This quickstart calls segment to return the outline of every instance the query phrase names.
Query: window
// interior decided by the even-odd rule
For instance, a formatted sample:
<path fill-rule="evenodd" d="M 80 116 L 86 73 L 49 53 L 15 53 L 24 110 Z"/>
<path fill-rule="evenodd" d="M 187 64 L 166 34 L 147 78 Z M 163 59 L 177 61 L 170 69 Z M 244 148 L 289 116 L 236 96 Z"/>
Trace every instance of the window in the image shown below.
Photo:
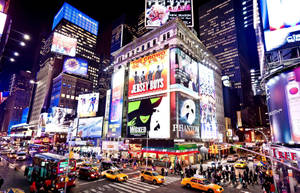
<path fill-rule="evenodd" d="M 156 39 L 153 40 L 153 45 L 156 45 Z"/>
<path fill-rule="evenodd" d="M 167 32 L 167 38 L 170 38 L 170 32 Z"/>
<path fill-rule="evenodd" d="M 192 179 L 191 182 L 193 182 L 197 183 L 197 179 Z"/>
<path fill-rule="evenodd" d="M 144 51 L 144 45 L 142 45 L 142 51 Z"/>
<path fill-rule="evenodd" d="M 163 41 L 167 40 L 166 39 L 166 34 L 163 34 Z"/>
<path fill-rule="evenodd" d="M 147 48 L 150 48 L 150 42 L 147 43 Z"/>

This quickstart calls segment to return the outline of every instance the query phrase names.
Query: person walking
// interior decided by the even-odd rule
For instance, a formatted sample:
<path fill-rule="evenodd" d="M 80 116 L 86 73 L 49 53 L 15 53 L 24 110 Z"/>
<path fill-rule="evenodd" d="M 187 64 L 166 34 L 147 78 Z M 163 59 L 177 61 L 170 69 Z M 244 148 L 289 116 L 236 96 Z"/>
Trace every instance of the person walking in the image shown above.
<path fill-rule="evenodd" d="M 1 189 L 1 188 L 4 183 L 4 179 L 0 176 L 0 191 Z"/>
<path fill-rule="evenodd" d="M 165 171 L 163 166 L 161 169 L 161 174 L 163 177 L 165 173 L 163 172 Z"/>
<path fill-rule="evenodd" d="M 180 171 L 181 179 L 181 181 L 184 177 L 184 173 L 183 170 Z"/>

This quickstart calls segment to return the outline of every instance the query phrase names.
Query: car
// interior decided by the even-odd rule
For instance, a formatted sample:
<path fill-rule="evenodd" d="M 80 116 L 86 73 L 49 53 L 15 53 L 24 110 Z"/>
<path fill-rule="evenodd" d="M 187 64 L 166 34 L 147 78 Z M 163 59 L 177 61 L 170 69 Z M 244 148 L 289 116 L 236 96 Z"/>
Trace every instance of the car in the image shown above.
<path fill-rule="evenodd" d="M 124 170 L 120 167 L 119 167 L 112 162 L 110 161 L 103 161 L 100 163 L 100 167 L 101 171 L 109 170 L 110 169 L 123 171 L 121 170 Z"/>
<path fill-rule="evenodd" d="M 17 156 L 17 154 L 15 153 L 8 153 L 7 157 L 11 159 L 15 159 Z"/>
<path fill-rule="evenodd" d="M 152 184 L 161 184 L 165 182 L 165 177 L 158 174 L 157 172 L 153 171 L 141 171 L 140 176 L 140 178 L 142 182 L 146 181 L 150 181 L 154 183 Z"/>
<path fill-rule="evenodd" d="M 76 166 L 78 170 L 82 165 L 83 167 L 84 162 L 85 164 L 84 160 L 80 159 L 76 159 Z"/>
<path fill-rule="evenodd" d="M 95 179 L 99 179 L 100 177 L 100 173 L 96 170 L 94 168 L 88 167 L 81 167 L 79 170 L 78 175 L 79 173 L 79 178 L 83 178 L 89 180 Z"/>
<path fill-rule="evenodd" d="M 120 170 L 116 170 L 110 169 L 105 171 L 104 170 L 101 174 L 101 176 L 103 176 L 105 178 L 113 180 L 119 182 L 124 182 L 128 180 L 128 175 L 121 173 L 121 171 Z"/>
<path fill-rule="evenodd" d="M 247 166 L 247 165 L 246 161 L 240 160 L 238 161 L 234 164 L 235 169 L 236 168 L 246 168 Z"/>
<path fill-rule="evenodd" d="M 227 158 L 227 162 L 235 162 L 239 159 L 237 157 L 233 155 L 229 155 Z"/>
<path fill-rule="evenodd" d="M 16 155 L 16 161 L 23 161 L 27 159 L 26 152 L 18 152 Z"/>
<path fill-rule="evenodd" d="M 211 183 L 205 178 L 201 177 L 197 177 L 193 176 L 195 177 L 187 178 L 182 179 L 181 184 L 186 187 L 188 188 L 192 188 L 197 189 L 203 191 L 205 191 L 209 193 L 220 193 L 224 191 L 224 189 L 223 187 L 216 184 Z"/>

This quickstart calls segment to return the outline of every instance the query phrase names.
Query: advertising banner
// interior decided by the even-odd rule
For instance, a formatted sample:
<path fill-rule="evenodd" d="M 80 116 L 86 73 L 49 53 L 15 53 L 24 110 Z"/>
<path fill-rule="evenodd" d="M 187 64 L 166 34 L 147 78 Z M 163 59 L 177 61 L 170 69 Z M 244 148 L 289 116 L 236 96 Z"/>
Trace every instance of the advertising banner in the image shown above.
<path fill-rule="evenodd" d="M 169 97 L 166 95 L 160 95 L 162 96 L 157 96 L 150 98 L 146 98 L 136 101 L 132 101 L 128 103 L 128 112 L 127 135 L 129 137 L 147 137 L 147 131 L 149 134 L 149 138 L 169 138 L 170 136 L 169 124 L 170 120 L 169 115 Z"/>
<path fill-rule="evenodd" d="M 107 135 L 107 137 L 116 137 L 116 138 L 121 136 L 122 122 L 123 101 L 124 87 L 125 70 L 126 69 L 122 68 L 112 74 L 112 84 L 111 89 L 112 87 L 111 99 L 110 112 L 109 121 L 109 125 Z"/>
<path fill-rule="evenodd" d="M 294 0 L 295 1 L 287 0 L 261 0 L 260 4 L 261 6 L 262 25 L 263 25 L 265 43 L 266 51 L 271 51 L 277 49 L 299 45 L 300 39 L 300 15 L 299 13 L 300 1 Z"/>
<path fill-rule="evenodd" d="M 174 19 L 178 17 L 179 18 L 189 27 L 193 27 L 193 1 L 191 0 L 184 0 L 186 1 L 178 0 L 146 0 L 145 13 L 145 26 L 148 27 L 158 27 L 164 24 L 168 21 Z"/>
<path fill-rule="evenodd" d="M 218 137 L 217 129 L 216 112 L 216 102 L 215 93 L 214 78 L 213 71 L 207 67 L 201 64 L 199 64 L 199 89 L 200 101 L 201 131 L 201 138 L 205 140 L 210 140 L 217 139 Z"/>
<path fill-rule="evenodd" d="M 52 52 L 55 52 L 64 55 L 66 55 L 74 57 L 76 53 L 77 40 L 75 38 L 71 38 L 63 35 L 56 32 L 54 32 L 53 37 L 51 49 Z"/>
<path fill-rule="evenodd" d="M 105 151 L 119 151 L 119 142 L 117 141 L 103 141 L 102 144 L 102 150 Z"/>
<path fill-rule="evenodd" d="M 122 23 L 121 25 L 119 25 L 112 30 L 112 34 L 111 47 L 111 53 L 116 51 L 120 49 L 122 47 L 123 25 Z"/>
<path fill-rule="evenodd" d="M 0 38 L 1 38 L 4 32 L 3 33 L 5 25 L 7 17 L 7 15 L 1 12 L 0 13 Z"/>
<path fill-rule="evenodd" d="M 269 113 L 270 125 L 272 132 L 272 139 L 274 143 L 291 143 L 300 144 L 300 81 L 300 66 L 294 69 L 283 73 L 274 77 L 267 81 L 266 88 L 266 96 L 268 109 Z"/>
<path fill-rule="evenodd" d="M 188 91 L 193 91 L 197 93 L 198 93 L 199 86 L 198 81 L 198 66 L 197 62 L 190 57 L 184 52 L 180 49 L 178 48 L 174 48 L 170 50 L 171 70 L 170 84 L 178 84 L 180 88 L 182 88 Z"/>
<path fill-rule="evenodd" d="M 83 94 L 78 96 L 78 103 L 77 112 L 80 118 L 81 117 L 89 117 L 96 116 L 97 110 L 98 112 L 99 97 L 99 93 L 90 93 L 88 94 Z"/>
<path fill-rule="evenodd" d="M 177 93 L 173 92 L 171 94 L 171 130 L 174 138 L 184 138 L 186 139 L 191 138 L 195 138 L 200 139 L 200 110 L 199 101 L 194 99 L 191 97 L 185 94 L 178 92 Z"/>
<path fill-rule="evenodd" d="M 74 114 L 73 109 L 70 109 L 58 107 L 53 107 L 49 109 L 48 115 L 46 121 L 46 125 L 45 132 L 68 132 L 68 129 L 70 125 L 72 122 L 70 115 Z"/>
<path fill-rule="evenodd" d="M 75 74 L 85 76 L 87 75 L 88 68 L 88 64 L 87 60 L 81 58 L 75 57 L 77 58 L 71 57 L 66 57 L 64 60 L 63 71 L 71 74 Z"/>
<path fill-rule="evenodd" d="M 77 136 L 85 138 L 88 137 L 98 137 L 98 138 L 102 137 L 103 118 L 104 117 L 94 117 L 92 118 L 87 118 L 79 119 L 78 131 Z"/>
<path fill-rule="evenodd" d="M 160 91 L 165 91 L 168 87 L 169 60 L 169 50 L 165 50 L 158 52 L 131 62 L 130 63 L 129 79 L 128 92 L 128 98 L 131 98 L 135 96 L 139 96 L 143 95 L 144 96 L 156 93 Z"/>

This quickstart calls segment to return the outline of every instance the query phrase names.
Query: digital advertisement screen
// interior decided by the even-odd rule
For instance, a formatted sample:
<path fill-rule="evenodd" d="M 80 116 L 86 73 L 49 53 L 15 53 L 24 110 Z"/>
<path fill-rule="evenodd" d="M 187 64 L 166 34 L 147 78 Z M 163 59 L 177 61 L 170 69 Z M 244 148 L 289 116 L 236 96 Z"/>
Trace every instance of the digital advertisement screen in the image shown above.
<path fill-rule="evenodd" d="M 70 121 L 68 117 L 74 113 L 72 109 L 57 107 L 53 107 L 49 109 L 46 120 L 46 125 L 45 132 L 67 132 L 71 122 Z M 42 122 L 45 117 L 44 117 L 40 119 Z M 42 123 L 41 123 L 42 125 L 44 124 Z"/>
<path fill-rule="evenodd" d="M 178 48 L 174 48 L 170 50 L 171 69 L 171 73 L 170 84 L 177 84 L 179 87 L 184 89 L 188 91 L 193 91 L 197 93 L 198 93 L 199 86 L 198 81 L 198 63 L 190 57 L 184 52 L 180 49 Z"/>
<path fill-rule="evenodd" d="M 107 135 L 107 137 L 116 137 L 116 138 L 121 136 L 122 122 L 123 101 L 124 87 L 125 70 L 126 69 L 122 68 L 112 74 L 112 83 L 111 88 L 112 86 L 111 101 L 110 108 L 109 125 Z"/>
<path fill-rule="evenodd" d="M 300 87 L 300 67 L 298 67 L 293 70 L 288 71 L 274 77 L 267 81 L 266 88 L 266 96 L 268 109 L 269 113 L 270 125 L 272 133 L 272 141 L 275 143 L 284 143 L 286 144 L 291 143 L 300 144 Z"/>
<path fill-rule="evenodd" d="M 84 138 L 91 137 L 97 137 L 101 138 L 102 136 L 103 118 L 104 117 L 96 117 L 92 118 L 87 118 L 79 119 L 78 130 L 77 136 Z"/>
<path fill-rule="evenodd" d="M 78 101 L 77 112 L 80 118 L 81 117 L 91 117 L 96 116 L 97 110 L 98 112 L 99 98 L 99 93 L 90 93 L 88 94 L 83 94 L 78 96 Z"/>
<path fill-rule="evenodd" d="M 200 139 L 200 111 L 199 100 L 196 100 L 189 96 L 185 94 L 178 92 L 177 93 L 173 92 L 171 94 L 171 130 L 174 138 L 181 139 L 195 138 Z"/>
<path fill-rule="evenodd" d="M 64 55 L 72 56 L 73 58 L 76 54 L 76 51 L 77 41 L 75 38 L 71 38 L 63 35 L 56 32 L 54 32 L 52 44 L 51 49 L 52 52 L 55 52 Z"/>
<path fill-rule="evenodd" d="M 148 27 L 158 27 L 165 24 L 168 21 L 174 19 L 178 17 L 179 18 L 189 27 L 193 27 L 193 1 L 191 0 L 184 0 L 186 1 L 178 0 L 146 0 L 145 13 L 145 26 Z"/>
<path fill-rule="evenodd" d="M 0 13 L 0 39 L 2 37 L 5 25 L 7 17 L 7 15 L 1 12 Z"/>
<path fill-rule="evenodd" d="M 120 49 L 122 47 L 122 43 L 123 29 L 123 24 L 122 24 L 120 25 L 119 25 L 112 30 L 111 48 L 111 53 L 116 51 Z"/>
<path fill-rule="evenodd" d="M 199 90 L 200 102 L 201 132 L 201 138 L 204 140 L 210 140 L 217 139 L 218 137 L 217 129 L 216 112 L 216 99 L 215 94 L 214 77 L 213 70 L 212 70 L 205 66 L 201 64 L 199 64 Z"/>
<path fill-rule="evenodd" d="M 165 50 L 158 52 L 131 62 L 130 63 L 129 77 L 128 94 L 128 98 L 132 98 L 136 96 L 145 96 L 150 95 L 155 93 L 156 95 L 160 91 L 165 91 L 168 87 L 169 60 L 169 50 Z"/>
<path fill-rule="evenodd" d="M 296 0 L 261 0 L 261 10 L 262 22 L 264 34 L 266 51 L 270 51 L 287 47 L 299 45 L 300 39 L 300 15 L 299 13 L 300 1 Z"/>
<path fill-rule="evenodd" d="M 64 59 L 63 72 L 85 76 L 87 76 L 88 68 L 88 64 L 87 60 L 81 58 L 75 57 L 77 58 L 71 57 L 67 57 Z"/>
<path fill-rule="evenodd" d="M 149 138 L 170 138 L 169 121 L 170 105 L 169 101 L 169 97 L 165 95 L 161 96 L 157 96 L 152 98 L 146 98 L 136 101 L 132 101 L 128 103 L 128 112 L 127 133 L 128 137 L 147 137 L 147 131 L 149 134 Z"/>

